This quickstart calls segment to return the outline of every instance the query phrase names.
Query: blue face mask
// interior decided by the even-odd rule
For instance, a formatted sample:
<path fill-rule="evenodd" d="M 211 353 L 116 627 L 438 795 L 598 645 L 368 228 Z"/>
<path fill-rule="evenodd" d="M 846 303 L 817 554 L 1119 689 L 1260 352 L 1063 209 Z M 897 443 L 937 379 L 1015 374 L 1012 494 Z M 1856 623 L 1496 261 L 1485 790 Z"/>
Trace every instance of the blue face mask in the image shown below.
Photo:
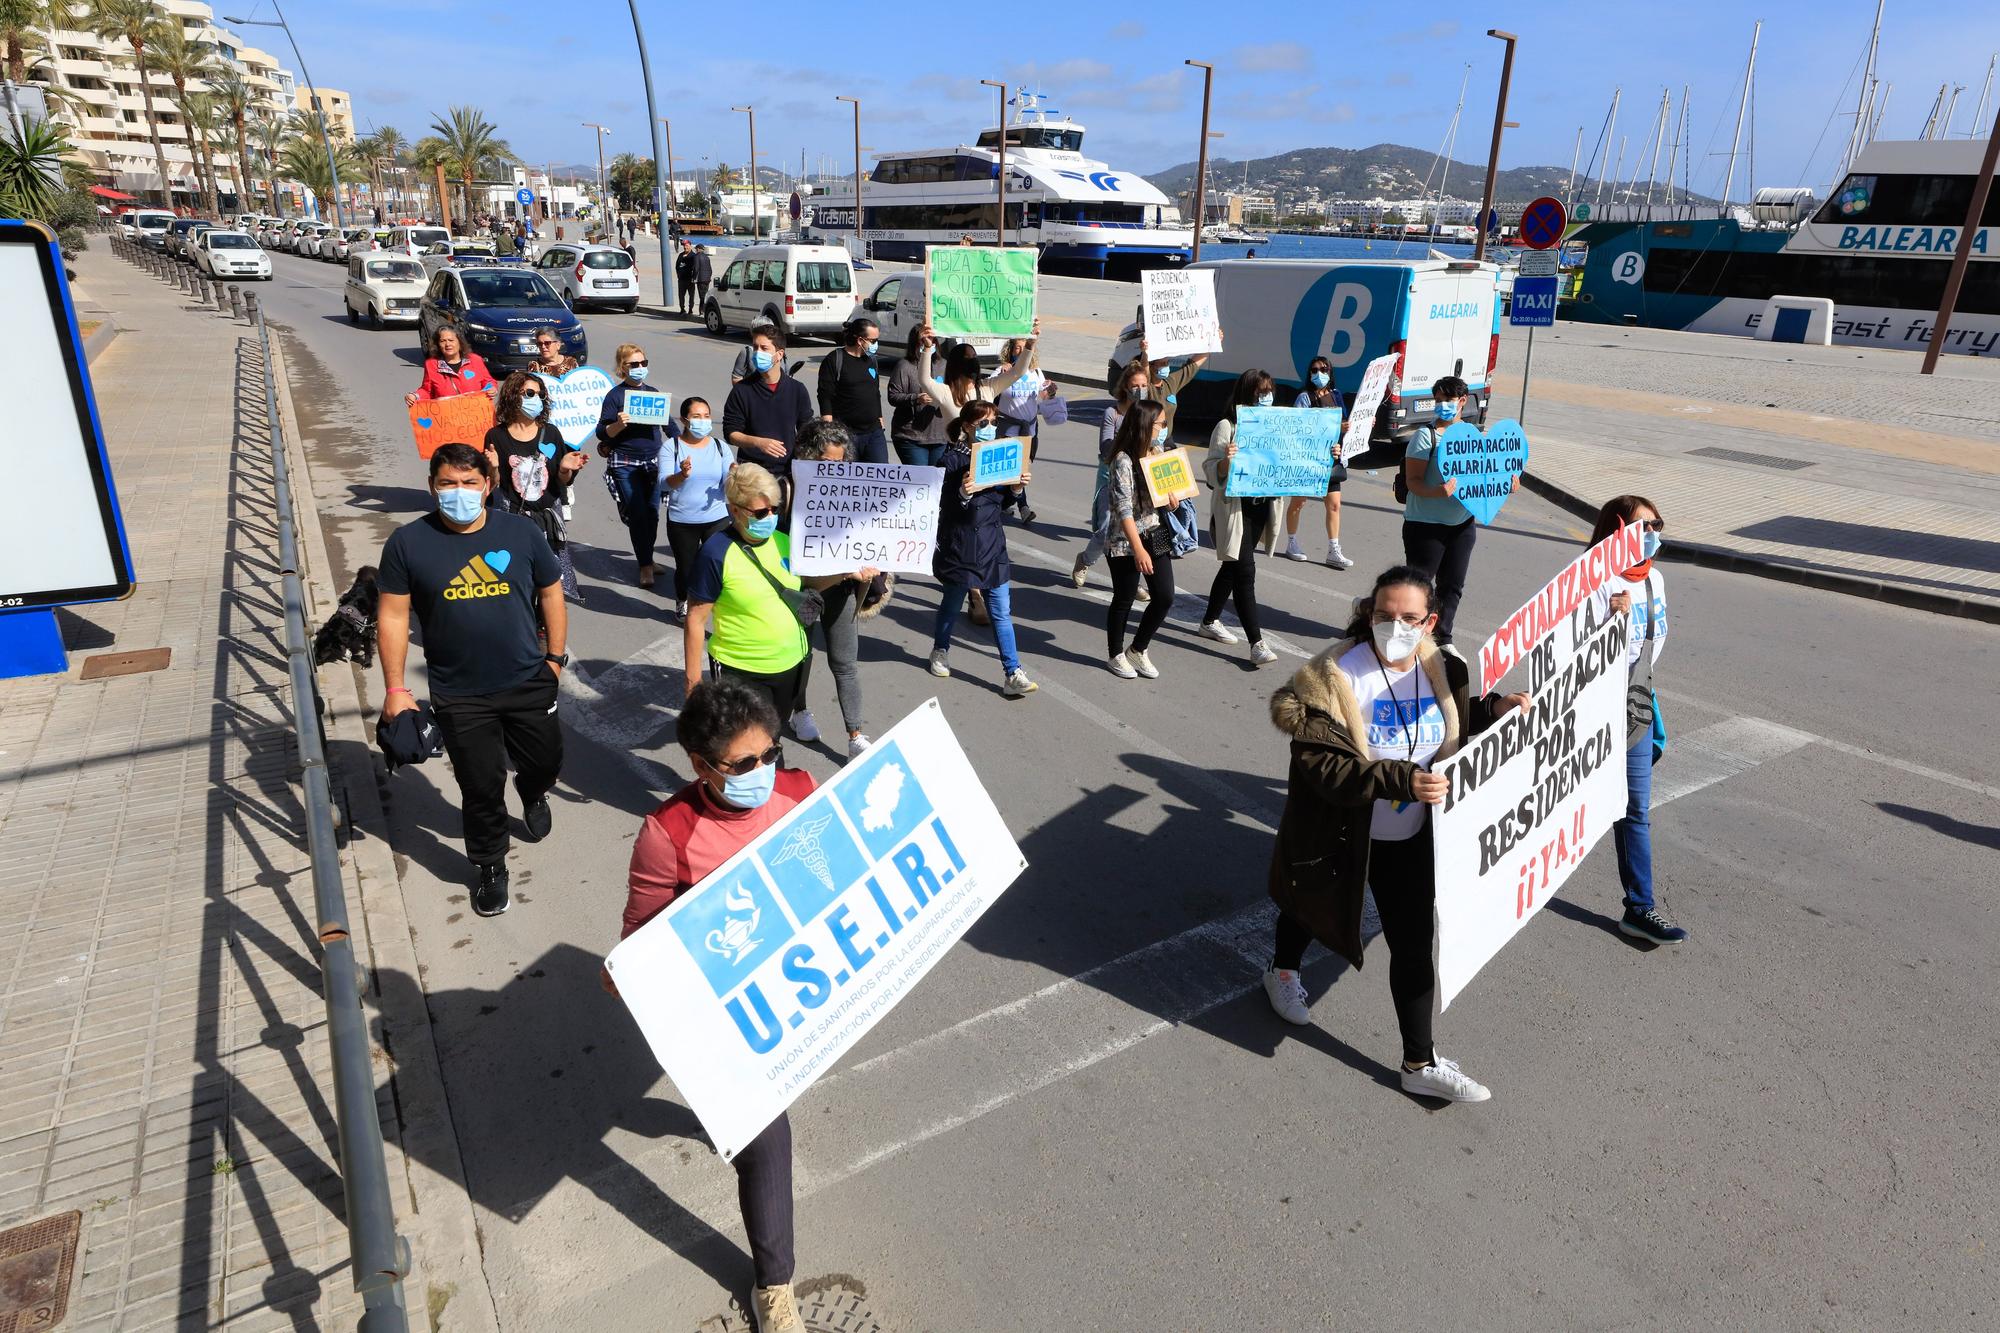
<path fill-rule="evenodd" d="M 1442 423 L 1451 423 L 1457 418 L 1459 411 L 1457 402 L 1439 402 L 1435 409 L 1437 420 Z"/>
<path fill-rule="evenodd" d="M 543 399 L 538 396 L 523 396 L 520 400 L 520 410 L 529 418 L 539 417 L 543 408 Z"/>
<path fill-rule="evenodd" d="M 1328 372 L 1316 371 L 1310 375 L 1311 384 L 1316 388 L 1326 389 L 1331 381 Z"/>
<path fill-rule="evenodd" d="M 1259 394 L 1256 404 L 1258 406 L 1265 407 L 1272 406 L 1274 402 L 1274 394 L 1267 392 Z"/>
<path fill-rule="evenodd" d="M 642 383 L 647 379 L 649 372 L 649 365 L 633 365 L 627 369 L 627 378 L 634 383 Z"/>
<path fill-rule="evenodd" d="M 974 439 L 979 442 L 989 442 L 997 438 L 997 427 L 989 422 L 978 427 L 974 430 Z"/>
<path fill-rule="evenodd" d="M 863 355 L 869 357 L 873 357 L 877 355 L 879 345 L 879 341 L 869 341 L 862 344 L 861 350 Z"/>
<path fill-rule="evenodd" d="M 436 498 L 439 510 L 449 521 L 462 525 L 467 525 L 477 520 L 484 508 L 485 497 L 482 492 L 466 487 L 452 487 L 437 492 Z"/>
<path fill-rule="evenodd" d="M 777 763 L 761 765 L 747 774 L 724 776 L 722 796 L 729 804 L 740 809 L 757 809 L 768 801 L 774 791 Z"/>
<path fill-rule="evenodd" d="M 683 433 L 692 439 L 697 440 L 705 439 L 710 435 L 713 428 L 712 418 L 689 419 L 683 426 Z"/>
<path fill-rule="evenodd" d="M 751 519 L 745 526 L 746 534 L 753 539 L 761 541 L 770 538 L 777 529 L 779 520 L 777 514 L 773 513 L 760 518 Z"/>
<path fill-rule="evenodd" d="M 774 355 L 770 352 L 759 349 L 752 352 L 752 364 L 758 372 L 768 372 L 774 363 Z"/>
<path fill-rule="evenodd" d="M 1153 444 L 1155 448 L 1164 447 L 1168 440 L 1168 432 L 1163 429 L 1155 432 L 1153 439 Z"/>
<path fill-rule="evenodd" d="M 1642 534 L 1642 554 L 1645 559 L 1650 560 L 1656 556 L 1662 544 L 1661 534 L 1647 529 Z"/>

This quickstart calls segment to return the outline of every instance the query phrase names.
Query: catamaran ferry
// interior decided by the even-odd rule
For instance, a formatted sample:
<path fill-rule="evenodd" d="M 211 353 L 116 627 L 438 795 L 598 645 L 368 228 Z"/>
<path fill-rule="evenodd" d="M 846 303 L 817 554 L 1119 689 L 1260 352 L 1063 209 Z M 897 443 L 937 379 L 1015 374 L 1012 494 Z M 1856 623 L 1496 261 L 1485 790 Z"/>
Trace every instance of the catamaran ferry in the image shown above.
<path fill-rule="evenodd" d="M 1566 239 L 1588 247 L 1579 294 L 1565 312 L 1578 320 L 1755 336 L 1773 296 L 1828 298 L 1834 303 L 1831 336 L 1835 343 L 1919 349 L 1927 347 L 1982 158 L 1982 140 L 1874 142 L 1863 149 L 1832 196 L 1794 224 L 1760 224 L 1744 213 L 1698 219 L 1685 209 L 1673 220 L 1586 222 Z M 2000 190 L 1988 195 L 1944 351 L 2000 357 Z M 1781 328 L 1766 336 L 1797 342 Z"/>
<path fill-rule="evenodd" d="M 1020 118 L 1006 125 L 1006 227 L 1008 244 L 1039 247 L 1043 272 L 1129 279 L 1144 269 L 1184 265 L 1189 259 L 1193 233 L 1164 194 L 1136 173 L 1117 171 L 1081 153 L 1085 127 L 1042 107 L 1034 93 L 1019 95 Z M 1001 129 L 984 130 L 974 145 L 881 154 L 863 187 L 862 239 L 867 254 L 883 259 L 921 260 L 925 246 L 957 243 L 968 234 L 977 243 L 997 243 Z M 842 243 L 854 238 L 854 189 L 849 185 L 831 185 L 813 196 L 811 229 Z"/>

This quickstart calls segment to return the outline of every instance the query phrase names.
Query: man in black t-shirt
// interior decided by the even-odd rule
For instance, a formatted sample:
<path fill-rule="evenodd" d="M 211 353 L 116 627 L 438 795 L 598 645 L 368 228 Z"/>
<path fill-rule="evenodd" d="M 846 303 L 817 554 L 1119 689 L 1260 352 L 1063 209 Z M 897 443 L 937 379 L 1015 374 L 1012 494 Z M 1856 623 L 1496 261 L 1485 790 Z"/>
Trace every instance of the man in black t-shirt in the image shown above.
<path fill-rule="evenodd" d="M 512 759 L 527 838 L 538 842 L 551 830 L 552 816 L 547 797 L 561 770 L 563 743 L 557 708 L 558 675 L 566 665 L 566 613 L 557 558 L 538 526 L 527 518 L 485 507 L 493 483 L 485 455 L 468 444 L 439 447 L 430 460 L 430 484 L 438 509 L 392 533 L 379 564 L 378 646 L 385 688 L 384 722 L 417 704 L 404 682 L 412 610 L 422 632 L 432 703 L 459 787 L 467 853 L 478 873 L 472 905 L 480 916 L 496 916 L 509 907 L 505 763 Z"/>
<path fill-rule="evenodd" d="M 856 317 L 843 328 L 843 345 L 821 359 L 818 376 L 818 402 L 821 418 L 845 424 L 853 439 L 852 461 L 882 464 L 889 463 L 888 441 L 884 426 L 877 358 L 879 327 L 866 317 Z"/>

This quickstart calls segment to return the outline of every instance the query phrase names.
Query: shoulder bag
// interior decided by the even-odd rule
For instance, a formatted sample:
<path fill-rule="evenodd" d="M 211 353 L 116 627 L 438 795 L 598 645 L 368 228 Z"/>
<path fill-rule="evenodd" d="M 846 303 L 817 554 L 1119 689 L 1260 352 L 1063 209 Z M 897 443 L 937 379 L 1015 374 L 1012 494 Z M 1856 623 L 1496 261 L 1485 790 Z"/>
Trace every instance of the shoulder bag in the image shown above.
<path fill-rule="evenodd" d="M 770 585 L 794 616 L 802 629 L 808 629 L 819 622 L 824 612 L 824 600 L 818 589 L 793 589 L 781 584 L 757 556 L 755 549 L 732 529 L 731 539 L 742 549 L 752 565 Z"/>

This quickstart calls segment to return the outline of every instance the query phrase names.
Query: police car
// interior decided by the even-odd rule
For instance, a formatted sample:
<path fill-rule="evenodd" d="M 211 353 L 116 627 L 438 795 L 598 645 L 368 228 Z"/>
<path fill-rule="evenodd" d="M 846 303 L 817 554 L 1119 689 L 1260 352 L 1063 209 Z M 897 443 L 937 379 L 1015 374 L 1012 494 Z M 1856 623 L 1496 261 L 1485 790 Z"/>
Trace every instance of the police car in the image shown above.
<path fill-rule="evenodd" d="M 587 360 L 587 341 L 583 326 L 550 284 L 539 273 L 522 267 L 479 265 L 443 267 L 432 274 L 418 311 L 419 330 L 426 348 L 437 330 L 446 326 L 457 330 L 469 350 L 478 353 L 493 372 L 525 368 L 538 357 L 534 336 L 538 329 L 555 328 L 564 355 Z"/>

